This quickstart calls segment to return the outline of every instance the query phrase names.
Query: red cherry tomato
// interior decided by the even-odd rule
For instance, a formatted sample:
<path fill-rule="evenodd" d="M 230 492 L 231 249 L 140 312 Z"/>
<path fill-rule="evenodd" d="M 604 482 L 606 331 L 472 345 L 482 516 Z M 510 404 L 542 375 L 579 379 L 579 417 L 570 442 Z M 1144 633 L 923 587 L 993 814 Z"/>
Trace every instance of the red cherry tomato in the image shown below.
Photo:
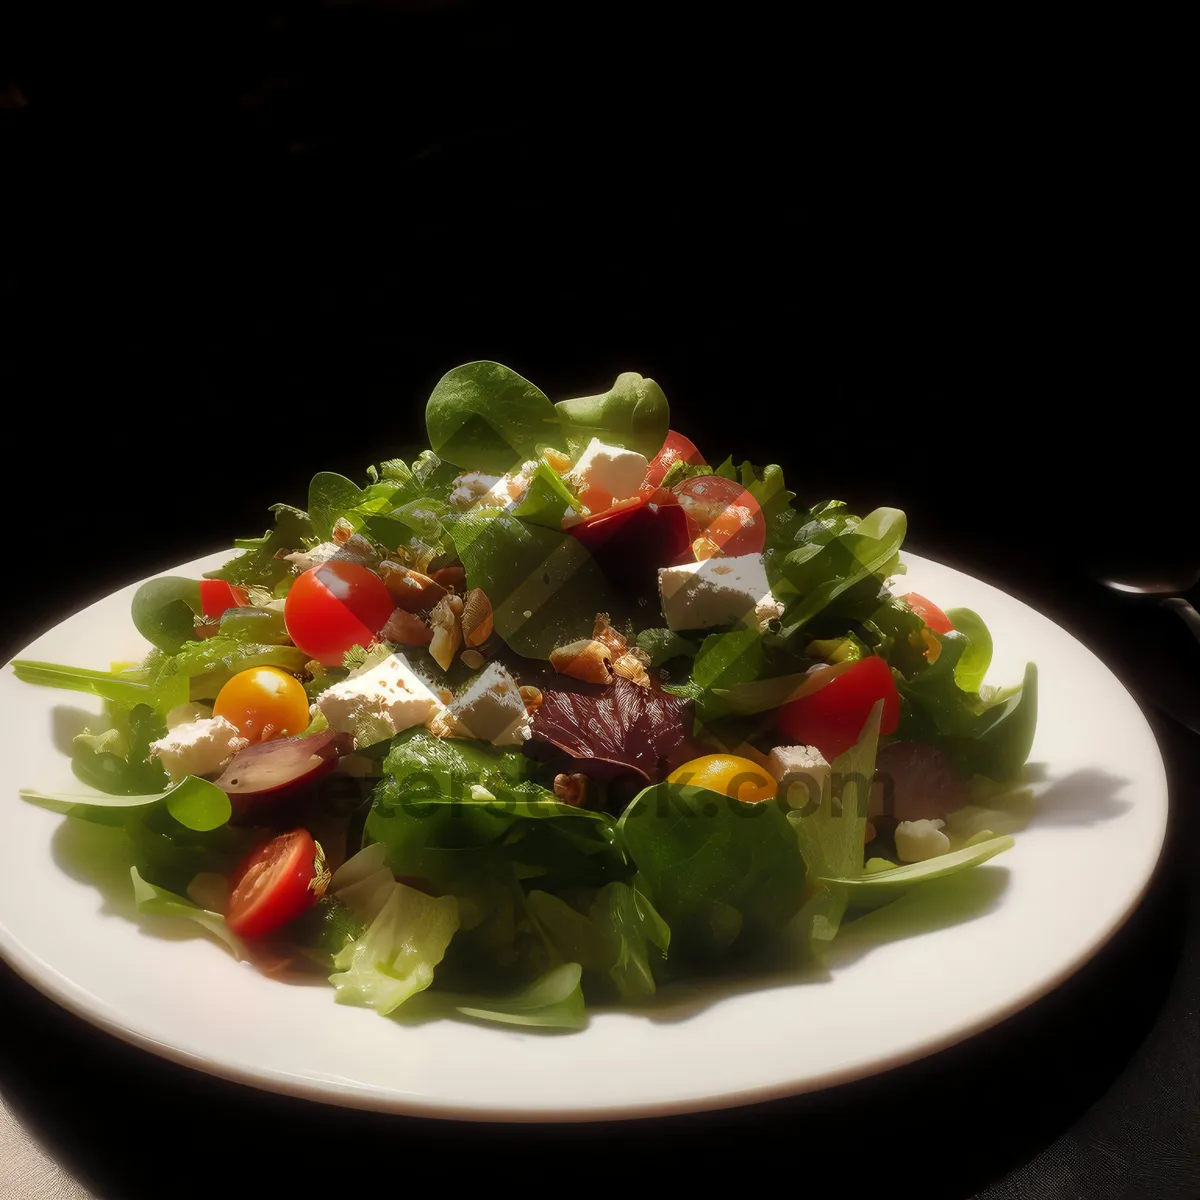
<path fill-rule="evenodd" d="M 319 892 L 312 885 L 318 874 L 316 843 L 306 830 L 298 829 L 274 838 L 258 846 L 247 855 L 230 879 L 231 893 L 226 914 L 226 924 L 233 933 L 246 938 L 259 938 L 271 933 L 298 917 L 319 900 Z"/>
<path fill-rule="evenodd" d="M 345 652 L 355 645 L 369 646 L 390 616 L 395 606 L 385 585 L 378 575 L 359 563 L 335 560 L 308 569 L 296 579 L 286 597 L 284 617 L 288 634 L 297 647 L 326 666 L 340 665 Z"/>
<path fill-rule="evenodd" d="M 679 483 L 672 489 L 687 516 L 692 541 L 701 536 L 711 539 L 725 555 L 732 557 L 760 553 L 764 549 L 766 529 L 760 506 L 751 494 L 738 483 L 720 476 L 697 476 Z"/>
<path fill-rule="evenodd" d="M 869 656 L 842 668 L 829 668 L 830 682 L 781 706 L 776 712 L 776 724 L 781 733 L 798 744 L 815 745 L 829 762 L 856 744 L 873 706 L 881 698 L 884 702 L 880 731 L 884 735 L 895 733 L 899 718 L 899 696 L 889 667 L 881 657 Z"/>
<path fill-rule="evenodd" d="M 652 490 L 660 485 L 667 472 L 674 463 L 681 460 L 689 464 L 702 465 L 706 462 L 698 449 L 689 439 L 673 430 L 669 430 L 661 448 L 649 465 L 643 490 Z"/>
<path fill-rule="evenodd" d="M 916 593 L 909 593 L 901 597 L 934 633 L 943 634 L 953 631 L 953 624 L 943 610 L 931 601 Z"/>
<path fill-rule="evenodd" d="M 246 607 L 248 603 L 247 593 L 242 588 L 232 585 L 225 580 L 205 579 L 199 582 L 201 610 L 202 616 L 211 620 L 218 619 L 227 609 L 235 607 Z"/>

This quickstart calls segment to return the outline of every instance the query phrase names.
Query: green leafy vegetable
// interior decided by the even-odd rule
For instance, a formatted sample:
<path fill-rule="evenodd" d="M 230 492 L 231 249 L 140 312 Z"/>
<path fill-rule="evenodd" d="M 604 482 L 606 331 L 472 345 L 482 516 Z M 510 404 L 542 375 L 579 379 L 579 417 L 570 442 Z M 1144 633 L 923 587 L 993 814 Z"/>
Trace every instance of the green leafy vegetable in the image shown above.
<path fill-rule="evenodd" d="M 538 463 L 525 496 L 513 515 L 523 520 L 561 532 L 564 513 L 568 510 L 578 512 L 582 510 L 582 504 L 568 488 L 559 474 L 542 458 Z"/>
<path fill-rule="evenodd" d="M 331 538 L 334 523 L 346 511 L 354 508 L 362 499 L 363 491 L 352 481 L 337 473 L 324 471 L 316 473 L 310 482 L 308 499 L 309 515 L 315 536 L 324 542 Z"/>
<path fill-rule="evenodd" d="M 656 668 L 675 658 L 694 658 L 700 649 L 697 643 L 665 628 L 652 628 L 641 631 L 637 636 L 636 645 L 650 656 L 650 668 Z"/>
<path fill-rule="evenodd" d="M 468 586 L 482 588 L 492 603 L 495 630 L 515 652 L 530 657 L 547 659 L 553 648 L 591 634 L 596 613 L 617 608 L 602 572 L 579 540 L 557 530 L 534 526 L 509 515 L 482 515 L 469 513 L 456 518 L 449 530 L 459 557 L 466 569 Z"/>
<path fill-rule="evenodd" d="M 239 938 L 230 931 L 223 916 L 219 913 L 201 908 L 182 896 L 166 890 L 146 881 L 139 873 L 136 867 L 131 867 L 130 872 L 138 911 L 150 915 L 182 918 L 194 922 L 221 941 L 240 959 L 246 958 L 245 947 Z"/>
<path fill-rule="evenodd" d="M 19 791 L 22 799 L 49 810 L 100 824 L 123 824 L 129 810 L 163 805 L 172 818 L 185 828 L 199 832 L 211 831 L 227 823 L 231 810 L 228 794 L 213 784 L 194 776 L 188 776 L 164 792 L 147 795 L 48 793 L 27 789 Z"/>
<path fill-rule="evenodd" d="M 561 431 L 557 412 L 540 389 L 510 369 L 495 362 L 477 361 L 455 368 L 442 377 L 430 397 L 426 409 L 426 426 L 431 445 L 436 454 L 466 470 L 503 474 L 522 461 L 537 457 L 541 447 L 555 442 Z"/>
<path fill-rule="evenodd" d="M 159 668 L 153 671 L 142 668 L 107 672 L 30 660 L 14 660 L 11 665 L 17 678 L 27 683 L 93 694 L 127 709 L 144 703 L 162 714 L 188 700 L 187 680 L 174 669 Z"/>
<path fill-rule="evenodd" d="M 467 1002 L 457 1004 L 457 1011 L 469 1017 L 508 1024 L 550 1028 L 581 1029 L 587 1025 L 584 1000 L 580 984 L 582 969 L 578 963 L 565 963 L 551 969 L 533 983 L 506 997 L 457 997 Z"/>
<path fill-rule="evenodd" d="M 244 552 L 227 562 L 219 569 L 206 573 L 206 578 L 221 579 L 240 586 L 256 586 L 270 590 L 292 574 L 291 564 L 278 556 L 281 552 L 297 550 L 314 539 L 313 524 L 305 512 L 286 504 L 275 504 L 270 509 L 275 515 L 275 527 L 259 538 L 235 540 L 234 546 Z"/>
<path fill-rule="evenodd" d="M 662 446 L 669 428 L 669 407 L 666 397 L 657 383 L 634 372 L 625 372 L 618 376 L 612 388 L 604 394 L 560 401 L 555 406 L 573 456 L 578 456 L 594 436 L 605 443 L 636 451 L 652 460 Z"/>
<path fill-rule="evenodd" d="M 822 882 L 844 891 L 852 905 L 873 905 L 890 902 L 913 886 L 927 881 L 941 878 L 978 865 L 1015 845 L 1012 836 L 999 836 L 976 842 L 959 850 L 920 862 L 857 874 L 823 879 Z"/>
<path fill-rule="evenodd" d="M 643 790 L 629 805 L 619 823 L 619 833 L 638 870 L 638 881 L 671 931 L 671 964 L 707 966 L 721 958 L 755 951 L 771 941 L 798 911 L 804 897 L 805 863 L 783 809 L 772 800 L 750 805 L 692 785 L 661 783 Z"/>
<path fill-rule="evenodd" d="M 131 615 L 134 626 L 149 642 L 168 653 L 174 653 L 186 642 L 193 640 L 198 619 L 195 605 L 199 605 L 199 584 L 194 580 L 176 577 L 164 577 L 148 580 L 138 588 L 131 603 Z"/>
<path fill-rule="evenodd" d="M 680 458 L 675 460 L 668 469 L 659 486 L 669 490 L 687 479 L 714 474 L 714 469 L 706 464 L 691 464 Z"/>
<path fill-rule="evenodd" d="M 955 608 L 947 611 L 946 615 L 956 630 L 968 639 L 968 644 L 954 666 L 955 681 L 962 690 L 968 692 L 979 692 L 991 662 L 993 647 L 992 639 L 985 623 L 979 615 L 967 608 Z"/>
<path fill-rule="evenodd" d="M 117 725 L 96 736 L 85 730 L 73 739 L 72 771 L 81 781 L 106 793 L 133 795 L 159 793 L 168 787 L 170 781 L 160 763 L 150 757 L 150 743 L 166 734 L 167 728 L 162 716 L 148 705 L 138 704 L 126 713 L 116 712 Z"/>
<path fill-rule="evenodd" d="M 257 666 L 275 666 L 298 675 L 304 668 L 309 658 L 302 650 L 290 645 L 264 645 L 239 641 L 221 633 L 200 641 L 188 643 L 172 659 L 174 669 L 188 685 L 188 693 L 183 700 L 212 700 L 233 674 Z"/>

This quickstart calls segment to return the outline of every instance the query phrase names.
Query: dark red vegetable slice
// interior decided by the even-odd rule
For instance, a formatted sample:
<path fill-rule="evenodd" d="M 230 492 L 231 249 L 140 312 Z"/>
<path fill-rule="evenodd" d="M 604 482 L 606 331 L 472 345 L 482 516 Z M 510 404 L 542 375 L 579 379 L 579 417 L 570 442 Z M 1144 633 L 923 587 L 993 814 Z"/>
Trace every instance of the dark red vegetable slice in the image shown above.
<path fill-rule="evenodd" d="M 670 695 L 657 686 L 646 688 L 619 677 L 599 695 L 571 691 L 543 690 L 542 701 L 533 716 L 531 738 L 525 748 L 533 757 L 554 758 L 564 755 L 575 762 L 574 769 L 602 782 L 634 772 L 650 783 L 692 755 L 688 745 L 693 722 L 691 701 Z"/>
<path fill-rule="evenodd" d="M 285 797 L 291 792 L 319 779 L 333 769 L 340 755 L 349 752 L 354 745 L 350 734 L 326 732 L 308 737 L 299 736 L 258 743 L 239 752 L 215 783 L 229 794 L 236 818 L 257 810 L 263 805 Z"/>
<path fill-rule="evenodd" d="M 898 742 L 880 749 L 876 762 L 876 782 L 871 791 L 869 814 L 872 818 L 891 817 L 898 821 L 941 818 L 967 804 L 970 795 L 968 784 L 959 774 L 950 758 L 941 750 L 931 745 L 913 742 Z"/>
<path fill-rule="evenodd" d="M 587 548 L 608 580 L 618 587 L 640 594 L 656 595 L 658 568 L 692 560 L 687 519 L 682 509 L 676 504 L 658 504 L 644 501 L 600 516 L 570 528 L 569 532 Z"/>

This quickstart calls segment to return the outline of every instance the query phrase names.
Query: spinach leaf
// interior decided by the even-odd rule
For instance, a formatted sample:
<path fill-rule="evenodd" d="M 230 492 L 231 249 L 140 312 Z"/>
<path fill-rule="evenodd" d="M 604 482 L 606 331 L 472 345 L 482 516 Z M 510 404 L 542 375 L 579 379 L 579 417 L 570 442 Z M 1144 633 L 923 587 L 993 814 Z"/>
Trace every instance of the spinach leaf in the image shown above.
<path fill-rule="evenodd" d="M 619 835 L 638 870 L 639 883 L 670 930 L 672 967 L 709 966 L 720 959 L 752 953 L 772 941 L 801 908 L 805 887 L 805 862 L 783 809 L 774 801 L 746 804 L 707 789 L 683 784 L 661 783 L 643 790 L 627 807 L 618 824 Z"/>
<path fill-rule="evenodd" d="M 554 443 L 561 434 L 558 413 L 541 390 L 509 368 L 495 362 L 477 361 L 455 368 L 441 378 L 430 397 L 426 409 L 426 427 L 433 452 L 465 470 L 474 470 L 501 475 L 522 461 L 537 457 L 541 446 Z"/>
<path fill-rule="evenodd" d="M 611 389 L 603 394 L 559 401 L 555 406 L 573 457 L 581 453 L 594 436 L 605 443 L 636 451 L 652 460 L 662 446 L 669 428 L 669 404 L 658 383 L 632 371 L 619 374 Z"/>
<path fill-rule="evenodd" d="M 222 579 L 239 586 L 254 586 L 272 589 L 291 575 L 291 564 L 277 556 L 280 552 L 297 550 L 314 539 L 314 526 L 306 513 L 287 504 L 275 504 L 270 509 L 275 515 L 275 526 L 259 538 L 235 540 L 234 547 L 243 551 L 218 569 L 205 574 L 205 578 Z"/>
<path fill-rule="evenodd" d="M 323 542 L 331 538 L 334 524 L 340 516 L 353 509 L 361 502 L 364 493 L 356 484 L 342 475 L 332 472 L 323 471 L 317 473 L 310 482 L 308 498 L 309 515 L 315 536 Z"/>
<path fill-rule="evenodd" d="M 641 631 L 636 637 L 636 646 L 650 656 L 650 668 L 656 668 L 675 658 L 695 658 L 700 648 L 696 643 L 667 628 L 652 628 Z"/>
<path fill-rule="evenodd" d="M 509 514 L 485 516 L 468 512 L 449 522 L 449 535 L 466 570 L 468 586 L 482 588 L 492 602 L 495 631 L 520 655 L 546 659 L 554 648 L 591 634 L 597 612 L 617 610 L 616 602 L 600 569 L 579 540 L 554 529 L 531 525 Z"/>
<path fill-rule="evenodd" d="M 176 917 L 192 921 L 224 943 L 239 960 L 247 956 L 242 941 L 228 929 L 225 919 L 220 913 L 200 908 L 184 897 L 150 883 L 143 879 L 136 867 L 131 867 L 130 872 L 138 911 L 148 915 Z"/>
<path fill-rule="evenodd" d="M 138 632 L 155 646 L 169 653 L 174 653 L 186 642 L 193 640 L 196 636 L 195 628 L 199 619 L 196 609 L 200 603 L 199 586 L 195 580 L 176 577 L 163 577 L 147 581 L 138 588 L 131 603 L 131 619 Z"/>

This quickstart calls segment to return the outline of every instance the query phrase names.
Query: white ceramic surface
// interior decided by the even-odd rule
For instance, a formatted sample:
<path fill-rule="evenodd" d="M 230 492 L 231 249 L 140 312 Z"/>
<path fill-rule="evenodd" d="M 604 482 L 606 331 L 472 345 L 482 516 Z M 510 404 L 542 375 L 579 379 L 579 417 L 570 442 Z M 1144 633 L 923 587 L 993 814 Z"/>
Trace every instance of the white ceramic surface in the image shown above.
<path fill-rule="evenodd" d="M 657 1010 L 596 1012 L 586 1030 L 561 1036 L 450 1020 L 408 1025 L 334 1003 L 331 988 L 275 982 L 236 962 L 214 941 L 131 919 L 127 880 L 100 891 L 86 855 L 94 830 L 19 801 L 18 787 L 78 790 L 62 750 L 78 727 L 77 710 L 99 711 L 90 696 L 28 686 L 0 671 L 0 820 L 0 950 L 17 971 L 56 1002 L 103 1029 L 169 1059 L 246 1084 L 345 1105 L 434 1116 L 499 1120 L 564 1120 L 661 1114 L 727 1106 L 815 1089 L 887 1069 L 962 1040 L 1027 1005 L 1077 969 L 1104 944 L 1138 903 L 1159 857 L 1167 816 L 1166 774 L 1152 734 L 1136 703 L 1096 656 L 1046 618 L 996 588 L 909 554 L 908 589 L 982 613 L 997 643 L 990 681 L 1017 681 L 1028 658 L 1040 665 L 1040 719 L 1033 753 L 1038 809 L 1013 849 L 926 903 L 868 919 L 897 939 L 847 931 L 823 978 L 758 980 L 674 994 Z M 99 602 L 39 638 L 21 656 L 97 668 L 144 651 L 128 619 L 134 584 Z M 197 576 L 228 556 L 217 554 L 165 573 Z"/>

